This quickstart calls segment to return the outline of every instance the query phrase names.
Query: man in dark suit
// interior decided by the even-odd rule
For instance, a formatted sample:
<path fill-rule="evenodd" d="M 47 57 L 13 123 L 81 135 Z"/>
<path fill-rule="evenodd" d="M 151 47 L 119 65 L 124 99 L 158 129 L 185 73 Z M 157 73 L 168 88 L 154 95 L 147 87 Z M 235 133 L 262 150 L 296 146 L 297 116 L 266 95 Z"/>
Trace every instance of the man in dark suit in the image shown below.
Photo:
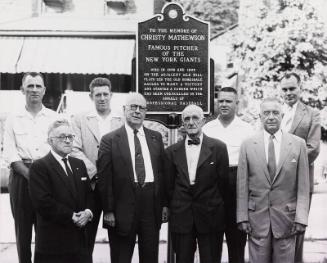
<path fill-rule="evenodd" d="M 281 81 L 281 92 L 283 96 L 285 104 L 284 111 L 284 116 L 281 124 L 282 130 L 295 135 L 305 140 L 308 152 L 309 170 L 310 192 L 310 204 L 311 202 L 311 198 L 314 188 L 314 162 L 320 151 L 321 128 L 320 125 L 320 116 L 318 111 L 304 104 L 300 101 L 301 87 L 301 78 L 295 73 L 286 73 Z M 303 252 L 304 232 L 302 235 L 298 235 L 296 242 L 295 262 L 303 262 Z"/>
<path fill-rule="evenodd" d="M 185 139 L 167 148 L 165 161 L 166 177 L 166 189 L 168 197 L 169 209 L 170 214 L 169 219 L 173 248 L 176 254 L 177 263 L 190 263 L 194 261 L 194 256 L 197 240 L 200 256 L 200 262 L 211 263 L 221 262 L 221 252 L 225 222 L 225 210 L 226 194 L 228 183 L 228 169 L 229 165 L 227 147 L 222 141 L 208 137 L 202 133 L 202 127 L 205 122 L 202 109 L 194 105 L 189 105 L 183 110 L 182 117 L 183 125 L 187 134 Z"/>
<path fill-rule="evenodd" d="M 74 158 L 69 156 L 72 150 L 72 143 L 74 138 L 73 131 L 67 120 L 59 120 L 50 125 L 48 136 L 48 142 L 51 147 L 51 152 L 44 157 L 36 161 L 31 165 L 30 172 L 29 189 L 32 202 L 37 214 L 37 220 L 35 242 L 35 250 L 34 263 L 91 263 L 92 257 L 89 248 L 87 233 L 85 227 L 92 219 L 93 215 L 91 210 L 93 206 L 91 192 L 92 191 L 85 165 L 82 160 Z"/>
<path fill-rule="evenodd" d="M 237 179 L 237 222 L 240 230 L 248 233 L 249 261 L 253 263 L 288 263 L 293 262 L 295 250 L 295 236 L 304 232 L 308 221 L 309 195 L 309 185 L 307 151 L 304 140 L 294 135 L 281 131 L 280 126 L 282 117 L 281 106 L 278 100 L 274 98 L 266 98 L 260 106 L 260 118 L 263 126 L 263 130 L 243 142 L 241 147 L 239 159 Z"/>
<path fill-rule="evenodd" d="M 130 93 L 127 97 L 124 112 L 126 121 L 124 126 L 102 137 L 100 144 L 97 166 L 99 181 L 98 187 L 102 197 L 104 227 L 108 228 L 108 234 L 110 243 L 111 263 L 131 263 L 136 237 L 138 235 L 139 262 L 146 263 L 158 263 L 158 254 L 159 232 L 162 220 L 167 220 L 167 210 L 162 208 L 164 204 L 163 193 L 163 145 L 161 133 L 142 127 L 146 112 L 146 99 L 139 93 Z"/>

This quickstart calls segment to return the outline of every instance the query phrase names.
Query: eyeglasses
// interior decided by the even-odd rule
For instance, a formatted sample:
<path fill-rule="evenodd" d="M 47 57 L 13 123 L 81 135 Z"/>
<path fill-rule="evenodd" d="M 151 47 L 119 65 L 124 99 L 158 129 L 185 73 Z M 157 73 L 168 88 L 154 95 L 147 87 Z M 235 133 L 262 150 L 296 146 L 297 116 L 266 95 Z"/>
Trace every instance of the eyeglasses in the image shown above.
<path fill-rule="evenodd" d="M 282 91 L 285 92 L 289 91 L 292 92 L 297 89 L 295 88 L 297 87 L 290 87 L 288 88 L 282 88 Z"/>
<path fill-rule="evenodd" d="M 67 141 L 65 140 L 73 141 L 75 137 L 75 135 L 62 135 L 58 136 L 54 136 L 50 138 L 56 138 L 61 141 Z"/>
<path fill-rule="evenodd" d="M 280 111 L 264 111 L 263 114 L 264 117 L 269 117 L 271 114 L 275 117 L 280 115 L 281 114 Z"/>
<path fill-rule="evenodd" d="M 136 111 L 138 108 L 140 112 L 144 112 L 148 109 L 147 108 L 139 105 L 133 104 L 132 105 L 128 105 L 129 109 L 133 111 Z"/>

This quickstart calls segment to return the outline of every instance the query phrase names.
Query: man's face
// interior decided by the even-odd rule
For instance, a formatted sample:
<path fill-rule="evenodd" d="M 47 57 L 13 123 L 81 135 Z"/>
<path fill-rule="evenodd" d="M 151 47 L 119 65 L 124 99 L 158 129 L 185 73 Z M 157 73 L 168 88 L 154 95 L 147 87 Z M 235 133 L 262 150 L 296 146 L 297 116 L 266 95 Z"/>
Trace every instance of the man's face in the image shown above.
<path fill-rule="evenodd" d="M 236 110 L 237 104 L 237 96 L 236 94 L 232 92 L 227 92 L 223 91 L 218 93 L 218 108 L 220 116 L 224 119 L 229 119 L 234 118 Z"/>
<path fill-rule="evenodd" d="M 145 118 L 146 112 L 146 103 L 145 99 L 139 96 L 134 96 L 129 98 L 129 99 L 124 107 L 125 118 L 128 125 L 133 129 L 139 129 L 142 125 Z"/>
<path fill-rule="evenodd" d="M 265 102 L 261 105 L 260 118 L 264 128 L 268 133 L 273 134 L 278 131 L 281 123 L 282 117 L 281 107 L 279 103 L 272 101 L 267 101 L 269 102 Z"/>
<path fill-rule="evenodd" d="M 61 156 L 65 157 L 68 154 L 72 152 L 73 144 L 73 139 L 74 137 L 72 128 L 66 125 L 62 125 L 54 129 L 50 134 L 48 141 L 50 145 L 55 152 Z"/>
<path fill-rule="evenodd" d="M 93 88 L 93 92 L 90 95 L 90 97 L 93 101 L 95 105 L 96 111 L 102 113 L 110 109 L 110 102 L 112 95 L 108 86 L 99 86 Z"/>
<path fill-rule="evenodd" d="M 292 75 L 289 79 L 285 78 L 284 77 L 281 81 L 281 90 L 285 103 L 286 103 L 290 106 L 292 106 L 299 100 L 301 91 L 300 86 L 300 85 L 297 81 L 297 79 L 293 76 Z"/>
<path fill-rule="evenodd" d="M 183 117 L 183 125 L 186 132 L 190 137 L 195 136 L 197 136 L 201 134 L 202 126 L 203 126 L 205 121 L 200 111 L 195 109 L 190 109 L 188 110 L 183 112 L 182 119 Z"/>
<path fill-rule="evenodd" d="M 30 75 L 28 75 L 25 80 L 21 88 L 22 91 L 26 98 L 26 100 L 27 104 L 31 103 L 33 104 L 42 103 L 43 96 L 44 96 L 46 88 L 45 89 L 44 83 L 41 77 L 40 76 L 36 76 L 34 77 Z"/>

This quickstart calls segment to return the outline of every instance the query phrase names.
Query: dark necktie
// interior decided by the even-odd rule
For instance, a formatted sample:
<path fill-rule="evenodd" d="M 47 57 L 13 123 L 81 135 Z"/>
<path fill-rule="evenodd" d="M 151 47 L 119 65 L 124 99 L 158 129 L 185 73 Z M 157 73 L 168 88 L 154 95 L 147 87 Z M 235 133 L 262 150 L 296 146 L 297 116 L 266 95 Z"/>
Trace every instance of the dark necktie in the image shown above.
<path fill-rule="evenodd" d="M 142 149 L 141 146 L 140 141 L 137 135 L 138 131 L 138 130 L 135 129 L 134 132 L 134 136 L 135 154 L 135 169 L 137 180 L 140 185 L 143 185 L 145 181 L 145 170 L 144 161 L 142 153 Z"/>
<path fill-rule="evenodd" d="M 188 145 L 199 145 L 200 143 L 200 138 L 197 137 L 197 138 L 192 139 L 188 140 Z"/>
<path fill-rule="evenodd" d="M 69 167 L 67 161 L 68 163 L 68 159 L 66 158 L 62 158 L 62 160 L 64 163 L 66 172 L 68 176 L 67 177 L 69 178 L 67 178 L 74 192 L 75 194 L 76 192 L 76 188 L 73 176 L 73 172 L 72 171 Z"/>
<path fill-rule="evenodd" d="M 273 140 L 275 137 L 276 136 L 272 135 L 269 137 L 268 150 L 268 170 L 270 175 L 271 181 L 272 182 L 274 178 L 276 171 L 276 164 L 275 149 Z"/>

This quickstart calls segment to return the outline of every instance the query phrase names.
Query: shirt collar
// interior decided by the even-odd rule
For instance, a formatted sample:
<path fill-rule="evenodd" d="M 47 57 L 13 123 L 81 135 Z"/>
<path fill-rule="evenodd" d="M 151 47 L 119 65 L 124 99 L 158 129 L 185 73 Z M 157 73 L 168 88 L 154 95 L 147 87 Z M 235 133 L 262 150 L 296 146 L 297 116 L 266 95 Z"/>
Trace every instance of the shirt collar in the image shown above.
<path fill-rule="evenodd" d="M 278 142 L 281 142 L 282 132 L 282 131 L 280 128 L 276 133 L 272 134 L 275 136 L 275 140 Z M 268 141 L 270 136 L 272 135 L 265 130 L 264 131 L 264 137 L 265 141 Z"/>
<path fill-rule="evenodd" d="M 26 105 L 25 105 L 19 110 L 18 114 L 21 116 L 32 116 L 30 112 L 28 110 L 27 112 Z M 43 116 L 47 115 L 47 109 L 42 103 L 41 109 L 37 114 L 36 116 L 43 115 Z"/>
<path fill-rule="evenodd" d="M 125 121 L 125 128 L 127 132 L 129 135 L 133 135 L 134 137 L 134 131 Z M 138 130 L 138 136 L 145 136 L 144 130 L 142 125 Z"/>
<path fill-rule="evenodd" d="M 52 148 L 50 151 L 53 156 L 58 162 L 62 162 L 62 159 L 64 158 L 68 158 L 69 154 L 64 157 L 63 157 L 56 153 Z"/>

